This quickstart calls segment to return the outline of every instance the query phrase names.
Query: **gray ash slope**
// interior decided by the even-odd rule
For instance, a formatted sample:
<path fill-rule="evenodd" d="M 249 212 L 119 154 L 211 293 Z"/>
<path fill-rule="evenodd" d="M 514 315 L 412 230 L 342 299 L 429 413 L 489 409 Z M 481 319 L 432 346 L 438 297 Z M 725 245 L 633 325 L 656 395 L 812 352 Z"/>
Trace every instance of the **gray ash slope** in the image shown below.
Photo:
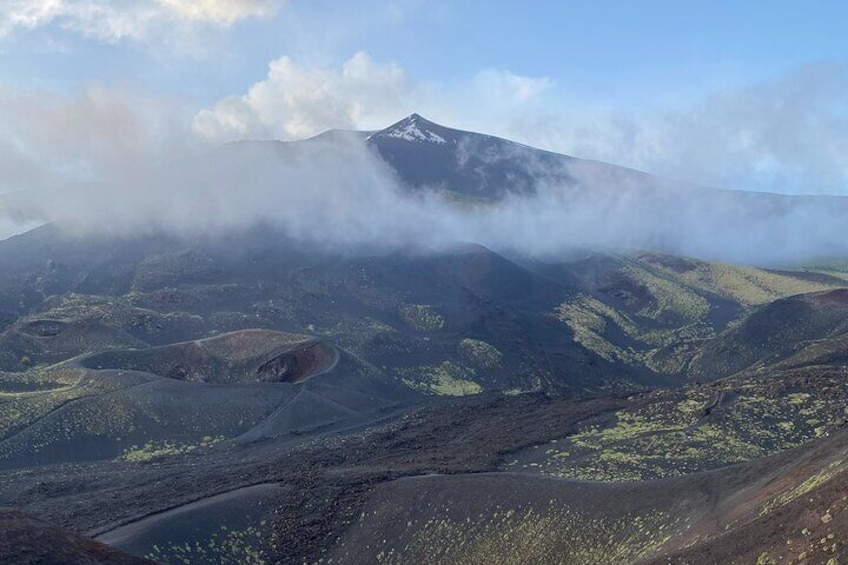
<path fill-rule="evenodd" d="M 374 132 L 330 131 L 311 139 L 364 139 L 395 172 L 403 183 L 412 188 L 431 187 L 485 200 L 498 200 L 508 196 L 523 196 L 536 194 L 541 187 L 551 185 L 568 187 L 583 184 L 590 190 L 620 192 L 635 189 L 649 193 L 668 193 L 670 197 L 705 197 L 719 201 L 729 198 L 739 202 L 741 208 L 753 208 L 768 215 L 785 213 L 791 206 L 806 205 L 845 207 L 845 199 L 837 196 L 794 196 L 771 193 L 713 188 L 670 179 L 614 164 L 576 157 L 537 148 L 496 136 L 457 129 L 438 124 L 415 113 L 381 130 Z"/>
<path fill-rule="evenodd" d="M 536 193 L 538 185 L 545 182 L 564 183 L 574 182 L 568 172 L 568 166 L 574 162 L 573 158 L 536 149 L 496 137 L 448 128 L 429 121 L 417 114 L 413 114 L 385 129 L 368 136 L 366 140 L 395 171 L 408 186 L 415 188 L 428 187 L 444 189 L 464 196 L 486 200 L 496 200 L 509 195 L 530 195 Z"/>
<path fill-rule="evenodd" d="M 848 199 L 842 196 L 784 194 L 713 188 L 669 179 L 621 166 L 547 151 L 489 135 L 449 128 L 414 114 L 378 132 L 328 132 L 305 142 L 280 144 L 281 155 L 298 152 L 301 145 L 319 140 L 361 139 L 389 166 L 402 186 L 414 193 L 430 190 L 464 205 L 523 202 L 538 196 L 562 213 L 564 222 L 584 226 L 571 234 L 585 244 L 606 247 L 648 248 L 674 254 L 693 255 L 701 258 L 762 265 L 791 264 L 816 256 L 828 258 L 848 254 L 848 244 L 838 234 L 842 219 L 848 212 Z"/>

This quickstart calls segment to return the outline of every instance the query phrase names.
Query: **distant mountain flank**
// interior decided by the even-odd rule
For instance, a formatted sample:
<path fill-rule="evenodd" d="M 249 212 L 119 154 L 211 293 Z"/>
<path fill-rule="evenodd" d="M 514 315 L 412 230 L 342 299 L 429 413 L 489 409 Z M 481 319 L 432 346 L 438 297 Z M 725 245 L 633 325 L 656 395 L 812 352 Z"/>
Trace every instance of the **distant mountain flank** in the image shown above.
<path fill-rule="evenodd" d="M 446 127 L 413 114 L 384 129 L 364 132 L 332 130 L 302 141 L 239 141 L 162 167 L 139 179 L 123 179 L 108 183 L 1 195 L 0 206 L 10 217 L 81 224 L 83 231 L 129 233 L 158 231 L 171 234 L 249 229 L 263 222 L 297 240 L 348 250 L 402 249 L 414 246 L 429 250 L 449 242 L 474 242 L 499 252 L 559 258 L 579 248 L 620 252 L 650 250 L 702 259 L 770 267 L 825 266 L 833 258 L 848 256 L 848 241 L 841 234 L 848 207 L 848 197 L 790 195 L 704 187 L 668 179 L 624 167 L 541 150 L 498 137 Z"/>
<path fill-rule="evenodd" d="M 536 193 L 540 182 L 551 182 L 568 184 L 574 181 L 567 168 L 575 160 L 570 157 L 536 149 L 497 137 L 449 128 L 427 120 L 418 114 L 413 114 L 385 129 L 369 135 L 365 140 L 399 175 L 406 184 L 414 188 L 429 187 L 441 189 L 464 196 L 485 199 L 500 199 L 508 195 L 531 195 Z"/>

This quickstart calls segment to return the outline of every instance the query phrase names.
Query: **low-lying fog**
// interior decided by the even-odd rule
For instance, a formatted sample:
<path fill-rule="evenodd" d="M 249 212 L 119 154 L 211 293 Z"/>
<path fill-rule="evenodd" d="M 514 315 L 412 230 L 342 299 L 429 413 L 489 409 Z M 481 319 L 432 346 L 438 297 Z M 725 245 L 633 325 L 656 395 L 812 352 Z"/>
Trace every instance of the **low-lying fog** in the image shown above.
<path fill-rule="evenodd" d="M 576 182 L 540 185 L 535 196 L 511 197 L 496 203 L 463 203 L 437 190 L 410 190 L 402 185 L 392 170 L 359 138 L 292 144 L 268 142 L 231 144 L 201 156 L 178 160 L 167 167 L 136 168 L 124 176 L 117 174 L 109 182 L 57 189 L 21 192 L 3 196 L 3 220 L 30 223 L 56 222 L 76 232 L 113 236 L 160 231 L 182 234 L 222 233 L 268 222 L 294 239 L 344 253 L 412 247 L 431 251 L 456 242 L 475 242 L 494 249 L 554 260 L 575 247 L 612 250 L 653 249 L 709 259 L 758 264 L 791 263 L 848 252 L 843 229 L 848 205 L 840 197 L 794 197 L 704 189 L 674 188 L 671 183 L 627 182 L 601 174 L 603 167 L 593 162 L 576 162 L 568 171 Z"/>

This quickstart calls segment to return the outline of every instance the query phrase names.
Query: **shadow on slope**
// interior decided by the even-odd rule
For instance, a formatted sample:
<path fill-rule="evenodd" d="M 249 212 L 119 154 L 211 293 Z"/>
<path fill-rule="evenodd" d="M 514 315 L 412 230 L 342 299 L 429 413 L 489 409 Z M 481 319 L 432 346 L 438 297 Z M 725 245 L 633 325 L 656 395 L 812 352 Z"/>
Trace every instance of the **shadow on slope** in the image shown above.
<path fill-rule="evenodd" d="M 278 498 L 286 494 L 286 490 L 275 484 L 263 484 L 238 489 L 164 511 L 97 536 L 98 541 L 137 555 L 148 554 L 159 563 L 190 563 L 194 565 L 219 565 L 226 564 L 257 565 L 267 562 L 269 554 L 276 549 L 273 536 L 269 536 L 266 526 L 272 519 Z"/>
<path fill-rule="evenodd" d="M 75 564 L 100 565 L 153 565 L 152 561 L 132 556 L 98 542 L 77 535 L 68 530 L 30 517 L 17 511 L 0 509 L 0 562 L 14 564 L 62 565 Z"/>
<path fill-rule="evenodd" d="M 845 358 L 845 335 L 848 331 L 848 289 L 841 288 L 824 292 L 801 294 L 777 300 L 760 308 L 715 338 L 705 343 L 689 365 L 692 377 L 711 380 L 747 369 L 763 368 L 800 355 L 807 348 L 813 345 L 823 348 L 822 342 L 834 341 L 838 343 L 837 349 L 843 349 L 841 360 Z M 799 359 L 793 366 L 814 364 L 815 359 Z M 839 358 L 819 359 L 818 364 L 833 363 Z"/>

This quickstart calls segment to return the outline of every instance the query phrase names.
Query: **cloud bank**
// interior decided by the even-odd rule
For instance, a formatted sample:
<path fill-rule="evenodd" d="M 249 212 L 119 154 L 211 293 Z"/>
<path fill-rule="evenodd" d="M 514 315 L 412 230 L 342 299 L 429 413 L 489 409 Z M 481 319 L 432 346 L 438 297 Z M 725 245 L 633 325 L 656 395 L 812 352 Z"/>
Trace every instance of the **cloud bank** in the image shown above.
<path fill-rule="evenodd" d="M 245 94 L 228 97 L 195 115 L 194 130 L 201 137 L 214 142 L 250 138 L 299 139 L 333 128 L 370 130 L 381 128 L 414 111 L 458 128 L 486 132 L 562 153 L 610 162 L 696 183 L 718 187 L 797 193 L 848 193 L 848 109 L 845 102 L 848 89 L 848 69 L 843 65 L 807 65 L 774 80 L 715 92 L 691 104 L 629 111 L 606 107 L 589 100 L 570 99 L 566 85 L 557 85 L 547 78 L 521 76 L 505 70 L 487 69 L 459 82 L 441 84 L 414 80 L 397 64 L 376 62 L 365 53 L 358 53 L 338 68 L 305 69 L 287 56 L 272 62 L 267 76 L 250 87 Z"/>
<path fill-rule="evenodd" d="M 577 107 L 583 115 L 549 113 L 524 122 L 516 122 L 509 128 L 513 136 L 577 155 L 623 164 L 657 174 L 718 187 L 794 193 L 848 194 L 848 66 L 834 64 L 805 65 L 777 79 L 714 92 L 693 104 L 669 108 L 656 108 L 637 113 Z"/>
<path fill-rule="evenodd" d="M 186 153 L 193 144 L 183 108 L 171 101 L 146 95 L 126 87 L 109 87 L 94 84 L 68 96 L 48 91 L 0 90 L 0 193 L 64 185 L 68 183 L 102 181 L 117 173 L 153 167 Z"/>
<path fill-rule="evenodd" d="M 227 27 L 247 18 L 264 18 L 274 16 L 283 4 L 283 0 L 137 0 L 116 2 L 109 0 L 6 0 L 0 6 L 0 37 L 20 30 L 25 31 L 53 25 L 67 31 L 109 43 L 113 43 L 125 39 L 143 40 L 152 30 L 166 28 L 173 29 L 195 24 L 203 24 L 222 27 Z"/>
<path fill-rule="evenodd" d="M 805 194 L 848 194 L 848 69 L 839 65 L 809 65 L 772 81 L 716 92 L 690 105 L 628 112 L 601 107 L 592 102 L 568 100 L 567 88 L 544 77 L 521 76 L 506 70 L 490 69 L 451 83 L 418 80 L 396 63 L 378 61 L 361 51 L 337 67 L 307 67 L 286 56 L 270 62 L 267 76 L 250 86 L 244 94 L 228 95 L 209 107 L 197 109 L 127 86 L 89 85 L 70 95 L 42 92 L 4 92 L 0 86 L 0 130 L 4 135 L 0 143 L 0 191 L 26 187 L 28 178 L 40 182 L 67 180 L 92 180 L 102 173 L 154 155 L 168 155 L 175 146 L 212 145 L 243 139 L 303 139 L 333 128 L 368 130 L 380 129 L 414 112 L 453 127 L 494 134 L 534 146 L 584 158 L 614 163 L 693 183 L 724 188 Z"/>
<path fill-rule="evenodd" d="M 329 129 L 371 129 L 384 127 L 420 95 L 398 65 L 375 63 L 366 53 L 360 52 L 345 62 L 340 69 L 306 69 L 299 66 L 289 57 L 283 57 L 270 63 L 267 77 L 253 85 L 245 95 L 224 98 L 212 108 L 201 110 L 194 119 L 194 129 L 197 134 L 212 142 L 259 138 L 290 140 L 311 137 Z"/>
<path fill-rule="evenodd" d="M 475 74 L 467 80 L 454 84 L 440 84 L 412 79 L 399 64 L 377 62 L 365 52 L 358 52 L 342 64 L 340 68 L 305 68 L 286 55 L 271 62 L 267 76 L 254 84 L 243 95 L 226 97 L 213 106 L 199 111 L 194 119 L 194 132 L 202 138 L 216 143 L 244 139 L 268 139 L 295 140 L 310 137 L 331 129 L 368 130 L 381 129 L 411 113 L 422 113 L 457 127 L 470 127 L 498 133 L 504 114 L 516 119 L 523 111 L 536 107 L 539 101 L 554 85 L 549 79 L 523 76 L 504 70 L 488 69 Z"/>
<path fill-rule="evenodd" d="M 815 201 L 720 195 L 708 201 L 697 191 L 656 191 L 603 174 L 596 163 L 574 164 L 575 184 L 544 186 L 534 198 L 510 198 L 500 204 L 461 208 L 432 192 L 412 196 L 398 185 L 391 170 L 358 142 L 262 145 L 241 144 L 210 152 L 220 142 L 249 138 L 300 139 L 334 128 L 377 130 L 415 110 L 451 126 L 503 135 L 529 144 L 638 167 L 706 185 L 842 194 L 848 184 L 848 111 L 844 106 L 845 72 L 840 66 L 805 67 L 779 80 L 715 94 L 690 107 L 621 115 L 579 104 L 555 104 L 562 87 L 543 77 L 526 77 L 502 70 L 486 70 L 453 84 L 416 81 L 399 64 L 378 62 L 359 52 L 339 67 L 309 68 L 286 56 L 272 62 L 267 75 L 242 94 L 227 97 L 200 111 L 128 87 L 91 85 L 73 93 L 0 91 L 0 192 L 24 192 L 3 198 L 2 215 L 23 222 L 59 222 L 86 233 L 126 234 L 161 230 L 182 233 L 208 233 L 266 223 L 298 240 L 336 249 L 392 249 L 414 245 L 432 249 L 463 240 L 537 256 L 553 257 L 577 246 L 613 249 L 655 248 L 707 258 L 763 263 L 846 252 L 841 228 L 848 213 L 841 201 Z"/>
<path fill-rule="evenodd" d="M 337 137 L 296 144 L 272 143 L 246 143 L 227 146 L 212 153 L 154 171 L 114 177 L 111 182 L 55 191 L 28 192 L 5 196 L 0 209 L 22 221 L 53 221 L 77 233 L 110 237 L 162 232 L 193 237 L 225 234 L 263 224 L 295 242 L 334 252 L 369 253 L 408 249 L 438 251 L 462 242 L 478 243 L 499 251 L 559 261 L 581 248 L 615 251 L 653 249 L 703 258 L 766 265 L 848 253 L 842 231 L 848 203 L 744 194 L 655 184 L 646 176 L 610 170 L 594 162 L 573 162 L 568 169 L 573 181 L 540 185 L 536 195 L 509 197 L 497 203 L 464 205 L 436 190 L 411 191 L 399 183 L 393 171 L 358 137 Z"/>

